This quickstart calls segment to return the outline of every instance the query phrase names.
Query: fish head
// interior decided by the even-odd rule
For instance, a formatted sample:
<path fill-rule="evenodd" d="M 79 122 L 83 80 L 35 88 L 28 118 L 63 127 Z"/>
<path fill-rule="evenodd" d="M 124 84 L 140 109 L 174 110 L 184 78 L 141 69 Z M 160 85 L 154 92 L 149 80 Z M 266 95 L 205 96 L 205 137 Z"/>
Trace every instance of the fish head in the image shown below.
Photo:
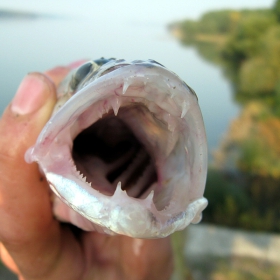
<path fill-rule="evenodd" d="M 207 170 L 207 143 L 203 121 L 196 94 L 189 86 L 176 75 L 154 60 L 136 60 L 131 62 L 113 59 L 100 59 L 95 61 L 89 61 L 70 73 L 58 88 L 58 100 L 52 116 L 40 134 L 35 145 L 26 152 L 26 161 L 38 163 L 56 197 L 54 205 L 54 214 L 61 220 L 69 222 L 85 230 L 95 230 L 109 234 L 120 234 L 138 238 L 158 238 L 167 236 L 175 231 L 184 229 L 188 224 L 200 222 L 201 213 L 208 203 L 203 196 Z"/>

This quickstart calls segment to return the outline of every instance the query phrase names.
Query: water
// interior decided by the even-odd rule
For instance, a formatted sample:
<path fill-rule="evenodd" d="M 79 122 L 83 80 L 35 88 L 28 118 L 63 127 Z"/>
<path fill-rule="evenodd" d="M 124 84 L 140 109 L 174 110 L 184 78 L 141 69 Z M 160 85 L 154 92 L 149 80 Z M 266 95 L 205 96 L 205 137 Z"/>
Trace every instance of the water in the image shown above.
<path fill-rule="evenodd" d="M 64 65 L 83 58 L 116 57 L 130 60 L 151 58 L 158 61 L 177 74 L 196 91 L 204 118 L 210 151 L 216 148 L 222 136 L 226 131 L 231 119 L 238 114 L 238 108 L 232 100 L 232 94 L 230 84 L 223 76 L 219 68 L 204 61 L 194 49 L 181 46 L 178 41 L 169 34 L 165 24 L 155 21 L 143 21 L 129 17 L 119 17 L 108 23 L 109 17 L 99 21 L 95 17 L 65 16 L 52 18 L 44 17 L 36 19 L 18 19 L 0 20 L 0 45 L 1 49 L 0 56 L 0 112 L 2 112 L 12 98 L 21 80 L 30 71 L 43 71 L 58 65 Z"/>

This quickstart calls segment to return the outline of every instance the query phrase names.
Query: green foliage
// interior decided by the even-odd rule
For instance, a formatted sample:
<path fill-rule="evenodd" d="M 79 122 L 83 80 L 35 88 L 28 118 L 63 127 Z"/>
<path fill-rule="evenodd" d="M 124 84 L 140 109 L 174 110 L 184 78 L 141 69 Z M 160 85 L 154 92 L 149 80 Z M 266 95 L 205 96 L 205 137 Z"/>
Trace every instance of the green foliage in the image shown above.
<path fill-rule="evenodd" d="M 207 222 L 217 223 L 228 226 L 237 226 L 239 217 L 241 213 L 245 212 L 249 209 L 250 205 L 250 199 L 244 191 L 242 187 L 239 183 L 233 181 L 228 178 L 224 174 L 219 171 L 214 169 L 209 169 L 205 192 L 205 196 L 209 200 L 209 204 L 204 212 L 204 216 L 203 220 Z"/>
<path fill-rule="evenodd" d="M 206 59 L 211 62 L 215 64 L 221 65 L 223 63 L 219 54 L 220 50 L 220 45 L 214 44 L 210 42 L 196 42 L 195 45 L 196 49 L 200 55 L 201 55 Z"/>
<path fill-rule="evenodd" d="M 248 96 L 249 98 L 253 98 L 257 96 L 272 95 L 277 79 L 278 74 L 267 62 L 265 57 L 257 57 L 247 61 L 243 64 L 241 68 L 238 76 L 239 80 L 239 85 L 238 90 L 244 95 Z"/>
<path fill-rule="evenodd" d="M 238 36 L 245 36 L 249 34 L 252 35 L 250 29 L 255 27 L 260 29 L 261 33 L 267 26 L 271 22 L 275 21 L 276 17 L 274 13 L 269 10 L 244 10 L 240 11 L 232 10 L 221 10 L 219 11 L 214 11 L 206 13 L 202 16 L 200 20 L 196 21 L 192 20 L 185 20 L 173 25 L 173 26 L 181 30 L 182 36 L 183 41 L 190 43 L 194 40 L 199 40 L 200 35 L 216 35 L 227 36 L 236 32 Z M 244 27 L 249 30 L 243 30 L 243 26 Z M 253 33 L 256 31 L 254 29 Z"/>
<path fill-rule="evenodd" d="M 269 141 L 264 141 L 264 139 L 257 136 L 257 135 L 253 135 L 241 144 L 240 152 L 241 156 L 239 163 L 239 168 L 244 171 L 250 174 L 258 174 L 266 176 L 270 176 L 278 179 L 280 176 L 280 160 L 279 153 L 273 146 L 269 146 Z"/>
<path fill-rule="evenodd" d="M 191 273 L 189 268 L 186 264 L 186 262 L 184 254 L 184 247 L 186 240 L 186 235 L 185 231 L 178 231 L 180 232 L 176 232 L 171 235 L 171 239 L 174 256 L 174 277 L 171 279 L 182 280 L 192 280 L 192 278 Z"/>
<path fill-rule="evenodd" d="M 278 264 L 271 264 L 267 262 L 257 259 L 241 257 L 240 256 L 236 257 L 233 256 L 229 258 L 222 257 L 224 258 L 218 258 L 210 261 L 215 262 L 216 266 L 209 276 L 207 276 L 201 279 L 222 280 L 275 280 L 279 279 L 280 271 Z"/>
<path fill-rule="evenodd" d="M 195 21 L 190 20 L 186 20 L 180 23 L 180 30 L 182 31 L 183 37 L 184 38 L 182 38 L 184 42 L 192 41 L 195 37 L 195 35 L 198 31 L 198 27 Z"/>
<path fill-rule="evenodd" d="M 272 108 L 275 103 L 279 104 L 280 80 L 280 26 L 277 20 L 277 16 L 275 10 L 264 9 L 254 10 L 244 10 L 240 11 L 228 10 L 209 12 L 202 16 L 200 20 L 196 21 L 187 20 L 177 24 L 177 28 L 181 31 L 181 39 L 184 44 L 193 45 L 197 48 L 203 57 L 212 62 L 222 66 L 227 76 L 232 82 L 236 91 L 236 100 L 246 102 L 252 99 L 257 99 L 261 98 Z M 273 109 L 279 116 L 280 110 L 278 107 Z"/>
<path fill-rule="evenodd" d="M 278 206 L 280 197 L 279 186 L 280 188 L 280 182 L 271 177 L 256 175 L 258 176 L 252 176 L 244 174 L 241 176 L 236 176 L 230 175 L 215 169 L 210 169 L 207 181 L 205 195 L 209 200 L 209 205 L 204 212 L 204 216 L 203 221 L 214 223 L 221 225 L 259 231 L 271 231 L 280 232 L 280 210 Z"/>
<path fill-rule="evenodd" d="M 273 10 L 279 22 L 280 20 L 280 0 L 276 0 L 274 6 L 273 5 Z"/>
<path fill-rule="evenodd" d="M 225 34 L 232 31 L 232 28 L 233 30 L 236 19 L 236 12 L 234 11 L 229 10 L 225 10 L 223 11 L 217 11 L 211 12 L 204 14 L 198 24 L 199 30 L 199 32 L 204 33 L 213 34 L 220 33 Z"/>
<path fill-rule="evenodd" d="M 230 150 L 235 158 L 235 168 L 241 170 L 236 176 L 230 176 L 218 170 L 210 170 L 207 182 L 205 195 L 209 200 L 209 205 L 204 214 L 206 221 L 230 226 L 256 230 L 266 230 L 280 232 L 280 209 L 278 205 L 280 198 L 280 107 L 280 0 L 277 0 L 272 9 L 234 11 L 230 10 L 208 12 L 197 21 L 187 20 L 176 24 L 176 28 L 180 30 L 180 39 L 185 44 L 195 46 L 203 57 L 209 61 L 222 66 L 225 74 L 231 81 L 235 90 L 235 99 L 244 106 L 244 116 L 234 121 L 229 133 L 229 139 L 225 149 L 221 148 L 220 158 L 230 158 Z M 261 107 L 251 106 L 252 113 L 245 109 L 255 103 L 261 104 Z"/>
<path fill-rule="evenodd" d="M 238 23 L 236 28 L 230 37 L 222 53 L 223 57 L 227 60 L 233 64 L 241 64 L 244 60 L 254 56 L 259 53 L 260 47 L 258 42 L 264 32 L 270 27 L 276 24 L 276 19 L 273 13 L 267 13 L 262 12 L 258 13 L 251 13 L 246 16 L 243 16 Z"/>
<path fill-rule="evenodd" d="M 243 104 L 255 99 L 261 100 L 278 116 L 280 116 L 280 111 L 279 107 L 280 103 L 279 92 L 280 86 L 280 26 L 277 22 L 276 17 L 270 11 L 264 12 L 264 11 L 259 14 L 255 13 L 251 13 L 241 19 L 237 26 L 236 30 L 229 36 L 220 53 L 224 61 L 223 66 L 225 73 L 231 73 L 226 77 L 230 78 L 236 90 L 235 96 L 237 100 Z"/>
<path fill-rule="evenodd" d="M 279 93 L 280 71 L 280 26 L 276 25 L 269 28 L 265 34 L 263 34 L 259 41 L 258 47 L 259 49 L 258 54 L 247 60 L 243 63 L 238 74 L 239 76 L 239 86 L 238 90 L 244 95 L 249 95 L 251 98 L 256 97 L 263 97 L 269 95 L 274 98 L 276 103 L 279 104 Z"/>
<path fill-rule="evenodd" d="M 198 35 L 213 35 L 217 34 L 226 35 L 234 29 L 236 25 L 237 21 L 239 17 L 239 13 L 235 11 L 231 10 L 224 10 L 222 11 L 217 11 L 206 13 L 202 17 L 199 21 L 189 20 L 185 20 L 177 23 L 176 27 L 180 29 L 182 34 L 181 38 L 183 43 L 188 44 L 192 43 L 197 40 Z"/>

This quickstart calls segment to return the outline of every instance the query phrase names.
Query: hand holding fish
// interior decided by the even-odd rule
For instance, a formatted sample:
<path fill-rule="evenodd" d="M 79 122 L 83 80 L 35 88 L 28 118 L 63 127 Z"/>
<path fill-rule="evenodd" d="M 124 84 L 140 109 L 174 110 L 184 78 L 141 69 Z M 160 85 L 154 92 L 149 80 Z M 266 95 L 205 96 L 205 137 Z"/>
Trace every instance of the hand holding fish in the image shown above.
<path fill-rule="evenodd" d="M 172 269 L 172 252 L 169 238 L 149 240 L 143 240 L 122 236 L 110 236 L 93 232 L 73 232 L 71 227 L 58 221 L 53 217 L 52 206 L 52 196 L 48 183 L 40 172 L 36 163 L 27 164 L 24 159 L 24 155 L 27 149 L 35 143 L 39 134 L 51 115 L 56 101 L 56 87 L 69 71 L 69 67 L 58 67 L 43 74 L 39 73 L 31 73 L 22 82 L 14 99 L 5 111 L 0 122 L 0 228 L 0 255 L 3 262 L 14 272 L 18 275 L 20 280 L 43 279 L 82 279 L 128 279 L 132 280 L 149 279 L 169 279 Z"/>

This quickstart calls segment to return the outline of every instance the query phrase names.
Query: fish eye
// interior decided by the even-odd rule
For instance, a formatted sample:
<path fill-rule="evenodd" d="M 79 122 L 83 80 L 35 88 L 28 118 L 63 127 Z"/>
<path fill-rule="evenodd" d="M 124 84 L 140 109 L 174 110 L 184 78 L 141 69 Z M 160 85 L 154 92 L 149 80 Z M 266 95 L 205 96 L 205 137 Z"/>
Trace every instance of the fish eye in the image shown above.
<path fill-rule="evenodd" d="M 82 80 L 90 73 L 93 68 L 94 64 L 94 62 L 87 62 L 78 68 L 77 70 L 74 74 L 70 83 L 70 86 L 72 90 L 75 90 Z"/>

